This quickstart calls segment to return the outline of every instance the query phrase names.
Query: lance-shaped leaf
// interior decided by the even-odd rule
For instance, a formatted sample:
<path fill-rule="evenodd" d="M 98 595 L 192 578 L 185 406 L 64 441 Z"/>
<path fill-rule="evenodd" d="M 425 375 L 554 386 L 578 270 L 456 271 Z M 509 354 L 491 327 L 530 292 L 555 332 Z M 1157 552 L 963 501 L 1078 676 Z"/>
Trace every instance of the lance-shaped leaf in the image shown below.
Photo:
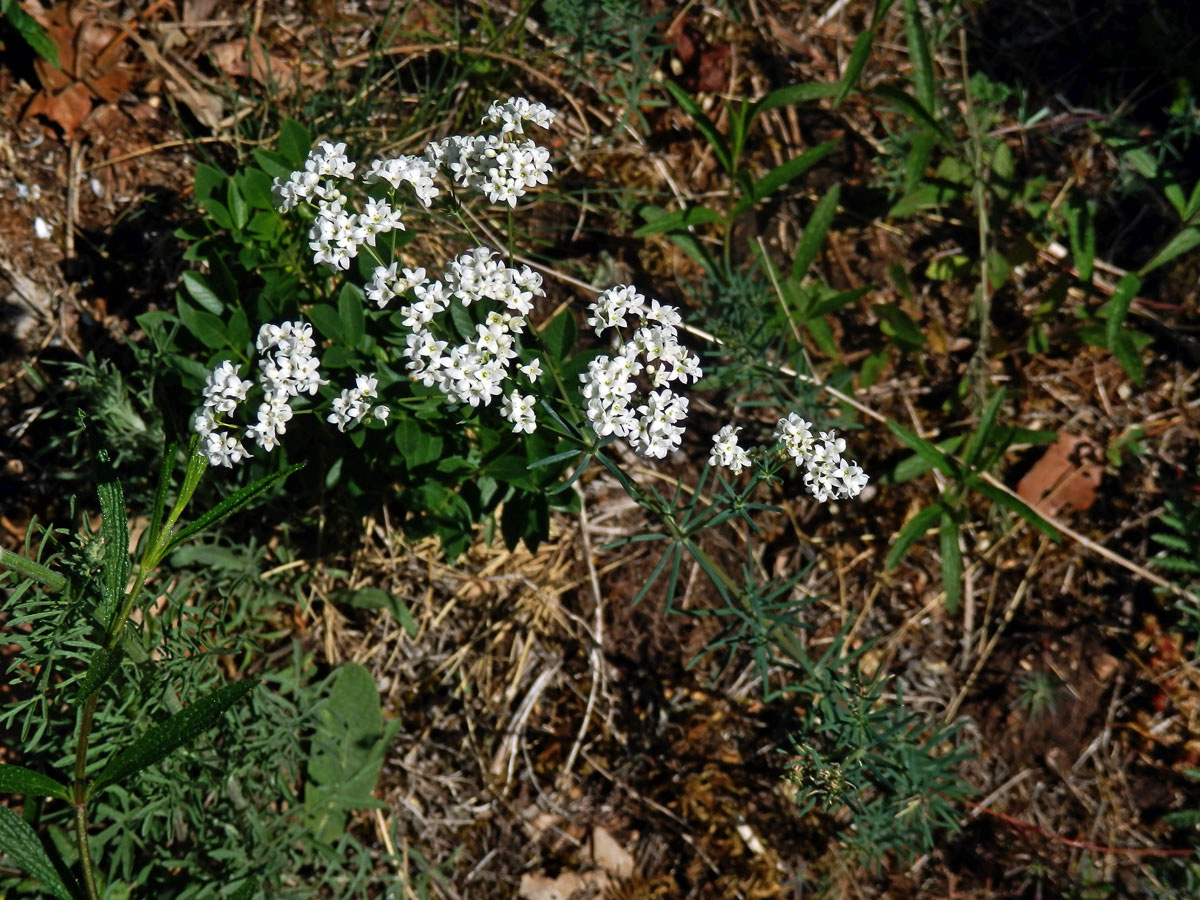
<path fill-rule="evenodd" d="M 808 150 L 773 169 L 752 185 L 751 190 L 733 209 L 731 217 L 736 218 L 786 184 L 807 172 L 836 148 L 839 142 L 833 139 Z"/>
<path fill-rule="evenodd" d="M 805 226 L 792 263 L 792 276 L 797 279 L 803 278 L 817 255 L 835 216 L 840 193 L 840 185 L 834 184 L 818 202 Z"/>
<path fill-rule="evenodd" d="M 67 585 L 67 579 L 36 562 L 6 549 L 0 547 L 0 565 L 10 569 L 25 577 L 33 580 L 56 592 L 64 590 Z"/>
<path fill-rule="evenodd" d="M 258 683 L 254 678 L 226 685 L 152 727 L 128 747 L 114 755 L 97 777 L 90 790 L 94 791 L 120 781 L 130 775 L 155 765 L 176 750 L 192 742 L 202 733 L 215 724 L 225 712 L 250 692 Z"/>
<path fill-rule="evenodd" d="M 0 805 L 0 849 L 13 864 L 36 879 L 51 893 L 62 900 L 74 900 L 72 894 L 58 873 L 33 829 L 18 815 L 6 807 Z"/>
<path fill-rule="evenodd" d="M 165 556 L 191 537 L 218 523 L 246 505 L 254 498 L 276 483 L 303 467 L 304 463 L 297 463 L 281 471 L 265 477 L 239 490 L 202 515 L 189 525 L 180 530 L 172 539 L 160 557 Z"/>
<path fill-rule="evenodd" d="M 713 122 L 703 111 L 697 102 L 675 83 L 668 81 L 664 85 L 676 101 L 692 118 L 711 146 L 721 166 L 727 173 L 732 174 L 732 157 L 730 147 Z"/>
<path fill-rule="evenodd" d="M 67 800 L 71 797 L 67 787 L 54 779 L 24 767 L 15 765 L 0 764 L 0 793 L 21 794 L 26 796 L 43 797 L 50 797 Z"/>
<path fill-rule="evenodd" d="M 109 649 L 105 647 L 100 647 L 93 653 L 86 672 L 80 686 L 75 705 L 82 705 L 98 690 L 104 685 L 123 659 L 124 652 L 121 648 Z"/>
<path fill-rule="evenodd" d="M 128 521 L 122 485 L 110 468 L 111 477 L 96 487 L 102 513 L 101 536 L 104 548 L 103 575 L 101 584 L 104 607 L 104 620 L 106 627 L 121 604 L 128 582 L 130 567 Z M 100 457 L 102 465 L 109 467 L 108 453 L 101 451 Z"/>

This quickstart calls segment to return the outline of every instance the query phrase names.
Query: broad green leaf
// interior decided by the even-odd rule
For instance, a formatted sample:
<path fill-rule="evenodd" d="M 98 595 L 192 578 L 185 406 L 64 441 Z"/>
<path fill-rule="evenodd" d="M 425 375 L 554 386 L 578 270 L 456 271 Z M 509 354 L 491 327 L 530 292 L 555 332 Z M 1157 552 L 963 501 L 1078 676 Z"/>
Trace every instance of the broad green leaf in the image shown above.
<path fill-rule="evenodd" d="M 394 440 L 397 448 L 404 457 L 406 467 L 411 471 L 421 466 L 439 459 L 442 455 L 443 439 L 440 435 L 430 433 L 411 418 L 403 418 L 397 424 L 394 434 Z"/>
<path fill-rule="evenodd" d="M 0 547 L 0 565 L 41 584 L 54 592 L 60 592 L 66 588 L 68 582 L 65 577 L 54 572 L 39 563 Z"/>
<path fill-rule="evenodd" d="M 816 258 L 836 214 L 840 193 L 840 184 L 835 183 L 822 197 L 815 206 L 803 231 L 794 256 L 792 266 L 792 276 L 797 279 L 802 279 Z"/>
<path fill-rule="evenodd" d="M 196 168 L 194 179 L 194 189 L 196 200 L 203 205 L 228 178 L 225 172 L 208 164 L 200 163 Z"/>
<path fill-rule="evenodd" d="M 31 797 L 50 797 L 70 801 L 70 792 L 67 786 L 50 777 L 21 766 L 0 764 L 0 793 L 19 794 Z"/>
<path fill-rule="evenodd" d="M 752 185 L 751 191 L 734 208 L 731 214 L 732 218 L 737 218 L 784 185 L 805 173 L 835 149 L 839 142 L 835 140 L 826 142 L 810 149 L 773 169 Z"/>
<path fill-rule="evenodd" d="M 903 526 L 895 538 L 885 561 L 885 569 L 889 570 L 895 567 L 915 541 L 922 537 L 928 529 L 943 513 L 942 507 L 936 504 L 925 508 L 919 512 Z"/>
<path fill-rule="evenodd" d="M 894 304 L 876 304 L 872 308 L 880 320 L 880 328 L 883 333 L 908 348 L 916 349 L 925 345 L 926 337 L 910 316 Z"/>
<path fill-rule="evenodd" d="M 959 537 L 959 530 L 952 514 L 947 509 L 941 517 L 940 534 L 941 564 L 943 576 L 943 587 L 946 597 L 946 609 L 952 615 L 956 613 L 961 599 L 963 566 Z"/>
<path fill-rule="evenodd" d="M 887 427 L 932 468 L 936 469 L 951 478 L 958 477 L 954 466 L 947 456 L 933 444 L 920 437 L 910 430 L 896 422 L 887 420 Z"/>
<path fill-rule="evenodd" d="M 96 778 L 90 790 L 95 791 L 122 781 L 129 776 L 156 765 L 176 750 L 194 742 L 199 736 L 217 723 L 225 712 L 246 696 L 258 683 L 255 678 L 228 683 L 165 720 L 153 726 L 126 748 L 115 753 Z"/>
<path fill-rule="evenodd" d="M 917 100 L 932 114 L 935 110 L 936 101 L 932 61 L 928 38 L 925 30 L 922 12 L 916 0 L 904 0 L 904 15 L 909 58 L 913 71 L 912 76 Z"/>
<path fill-rule="evenodd" d="M 549 323 L 541 334 L 541 339 L 553 361 L 561 362 L 566 359 L 574 348 L 577 338 L 576 325 L 574 315 L 570 309 L 565 309 Z"/>
<path fill-rule="evenodd" d="M 383 719 L 377 686 L 370 672 L 360 664 L 346 664 L 338 669 L 328 696 L 316 712 L 317 726 L 307 767 L 307 780 L 304 793 L 304 806 L 314 832 L 323 840 L 331 842 L 343 834 L 348 810 L 381 806 L 372 796 L 388 744 L 400 723 L 387 724 Z"/>
<path fill-rule="evenodd" d="M 269 178 L 289 179 L 294 168 L 282 154 L 261 148 L 254 148 L 253 153 L 255 160 Z"/>
<path fill-rule="evenodd" d="M 683 89 L 673 82 L 667 80 L 664 85 L 675 100 L 694 121 L 713 149 L 722 168 L 730 175 L 734 174 L 732 164 L 732 158 L 729 146 L 714 124 L 695 101 Z"/>
<path fill-rule="evenodd" d="M 61 900 L 74 900 L 72 893 L 62 879 L 34 830 L 21 817 L 5 806 L 0 806 L 0 851 L 18 868 L 39 881 L 45 889 Z"/>
<path fill-rule="evenodd" d="M 647 206 L 639 211 L 648 222 L 634 231 L 634 237 L 644 237 L 721 221 L 721 216 L 711 208 L 700 206 L 669 212 L 664 211 L 657 207 Z"/>
<path fill-rule="evenodd" d="M 365 333 L 365 317 L 364 306 L 365 298 L 360 288 L 350 283 L 345 283 L 339 292 L 338 307 L 338 314 L 343 338 L 347 346 L 352 349 L 359 343 Z"/>
<path fill-rule="evenodd" d="M 104 607 L 103 620 L 107 628 L 121 604 L 128 584 L 130 566 L 128 517 L 121 483 L 110 466 L 107 451 L 100 451 L 100 461 L 109 477 L 96 486 L 102 514 L 100 535 L 104 543 L 103 571 L 101 584 Z"/>
<path fill-rule="evenodd" d="M 906 218 L 926 208 L 942 206 L 955 200 L 963 195 L 963 188 L 955 183 L 937 182 L 924 182 L 918 185 L 889 209 L 888 216 L 892 218 Z"/>
<path fill-rule="evenodd" d="M 1002 387 L 993 396 L 986 407 L 979 424 L 968 441 L 964 452 L 963 461 L 968 468 L 974 466 L 984 448 L 991 441 L 992 431 L 999 408 L 1005 398 L 1005 391 Z"/>
<path fill-rule="evenodd" d="M 224 303 L 210 285 L 204 275 L 194 270 L 188 270 L 182 273 L 182 281 L 189 295 L 204 310 L 217 316 L 221 315 L 224 311 Z"/>
<path fill-rule="evenodd" d="M 1095 250 L 1095 229 L 1094 225 L 1095 203 L 1078 194 L 1072 194 L 1063 208 L 1063 214 L 1067 224 L 1069 241 L 1073 258 L 1081 281 L 1090 284 L 1094 270 Z"/>
<path fill-rule="evenodd" d="M 177 311 L 182 322 L 189 332 L 209 348 L 217 350 L 227 349 L 229 345 L 225 335 L 224 324 L 218 317 L 208 312 L 198 309 L 184 302 L 181 296 L 177 294 Z"/>
<path fill-rule="evenodd" d="M 118 667 L 124 656 L 124 652 L 120 648 L 112 649 L 105 647 L 99 647 L 93 653 L 84 677 L 79 687 L 75 702 L 76 706 L 81 706 L 98 690 L 104 685 Z"/>
<path fill-rule="evenodd" d="M 307 311 L 307 315 L 309 319 L 324 336 L 340 344 L 348 344 L 343 334 L 341 320 L 337 309 L 329 304 L 317 304 Z M 459 304 L 452 304 L 452 309 L 459 308 Z"/>
<path fill-rule="evenodd" d="M 1059 540 L 1059 532 L 1027 504 L 1018 498 L 1011 495 L 976 477 L 967 478 L 966 484 L 973 489 L 985 495 L 998 505 L 1003 507 L 1014 513 L 1055 541 Z"/>
<path fill-rule="evenodd" d="M 278 148 L 279 152 L 287 163 L 296 168 L 300 168 L 312 145 L 312 138 L 305 127 L 292 119 L 284 119 L 281 125 Z"/>
<path fill-rule="evenodd" d="M 237 176 L 237 183 L 248 204 L 258 210 L 267 211 L 274 211 L 274 202 L 272 192 L 272 180 L 264 171 L 254 168 L 247 168 Z"/>
<path fill-rule="evenodd" d="M 287 477 L 303 467 L 305 463 L 296 463 L 278 472 L 274 473 L 240 489 L 210 509 L 175 535 L 167 546 L 164 555 L 168 553 L 193 536 L 215 525 L 246 505 L 254 498 L 279 481 Z"/>
<path fill-rule="evenodd" d="M 1200 244 L 1200 225 L 1193 225 L 1180 231 L 1140 270 L 1143 275 L 1171 261 Z"/>

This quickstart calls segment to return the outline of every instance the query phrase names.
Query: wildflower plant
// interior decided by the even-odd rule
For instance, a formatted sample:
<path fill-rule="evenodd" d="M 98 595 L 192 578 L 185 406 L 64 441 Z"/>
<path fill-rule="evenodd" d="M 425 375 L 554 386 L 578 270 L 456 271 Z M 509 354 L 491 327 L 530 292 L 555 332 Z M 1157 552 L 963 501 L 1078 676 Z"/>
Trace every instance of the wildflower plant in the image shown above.
<path fill-rule="evenodd" d="M 135 608 L 151 620 L 146 587 L 170 554 L 295 471 L 292 463 L 237 490 L 186 526 L 179 523 L 207 469 L 233 469 L 285 451 L 299 417 L 307 415 L 361 448 L 370 432 L 388 437 L 412 482 L 403 497 L 458 517 L 449 552 L 471 539 L 471 520 L 499 515 L 501 533 L 510 547 L 522 539 L 533 548 L 547 531 L 549 504 L 573 496 L 569 489 L 593 462 L 608 470 L 649 516 L 652 530 L 627 540 L 664 543 L 664 553 L 635 603 L 665 576 L 665 608 L 672 613 L 681 565 L 687 558 L 709 578 L 721 600 L 717 607 L 683 614 L 720 616 L 730 626 L 701 655 L 720 650 L 753 658 L 767 701 L 812 690 L 841 671 L 854 684 L 857 661 L 811 659 L 801 639 L 803 601 L 795 598 L 798 576 L 760 583 L 752 560 L 736 578 L 704 550 L 702 533 L 740 521 L 753 532 L 755 514 L 772 509 L 754 498 L 763 486 L 779 484 L 793 466 L 804 489 L 817 501 L 854 499 L 868 483 L 867 473 L 845 457 L 846 440 L 787 410 L 772 431 L 758 420 L 725 424 L 711 436 L 709 456 L 695 490 L 669 499 L 631 476 L 614 441 L 645 459 L 665 459 L 683 450 L 691 404 L 687 393 L 703 376 L 700 355 L 688 345 L 681 311 L 621 284 L 602 291 L 587 307 L 588 346 L 577 346 L 576 319 L 571 309 L 537 325 L 534 313 L 546 293 L 541 273 L 474 234 L 490 203 L 509 214 L 551 174 L 549 153 L 529 136 L 552 125 L 555 114 L 542 104 L 513 98 L 493 104 L 483 117 L 484 133 L 435 139 L 418 155 L 377 158 L 361 168 L 338 142 L 321 141 L 268 187 L 254 179 L 255 202 L 306 220 L 310 263 L 324 272 L 338 305 L 261 302 L 261 313 L 289 312 L 257 323 L 240 303 L 224 320 L 209 312 L 223 333 L 207 342 L 212 359 L 198 383 L 192 447 L 178 498 L 166 513 L 175 454 L 167 450 L 138 566 L 131 564 L 128 522 L 119 482 L 109 476 L 99 490 L 104 522 L 99 537 L 85 545 L 84 561 L 62 574 L 38 561 L 39 553 L 4 554 L 0 562 L 25 579 L 16 596 L 36 585 L 88 601 L 95 616 L 77 624 L 79 638 L 95 645 L 77 685 L 74 753 L 62 780 L 22 766 L 0 766 L 0 789 L 72 804 L 82 893 L 94 900 L 102 894 L 89 844 L 89 811 L 107 789 L 124 785 L 206 731 L 254 689 L 253 680 L 230 683 L 197 698 L 109 755 L 103 767 L 92 766 L 88 748 L 104 687 L 123 664 Z M 881 678 L 848 714 L 813 724 L 833 751 L 855 762 L 855 785 L 841 785 L 825 801 L 843 800 L 851 809 L 903 809 L 908 840 L 897 840 L 880 814 L 878 850 L 929 845 L 931 827 L 952 822 L 942 802 L 913 803 L 925 784 L 950 785 L 950 763 L 934 761 L 945 732 L 926 733 L 903 710 L 882 707 Z M 0 848 L 58 897 L 72 897 L 63 861 L 51 862 L 30 825 L 0 808 Z M 465 248 L 443 261 L 420 260 L 409 251 L 421 225 L 434 221 L 459 224 Z M 250 221 L 235 178 L 227 190 L 229 221 Z M 388 733 L 374 728 L 369 759 L 383 758 Z M 312 797 L 325 797 L 339 776 L 330 773 Z M 191 280 L 189 290 L 199 303 L 209 283 Z M 317 817 L 327 839 L 337 812 Z M 325 723 L 339 734 L 354 725 L 334 717 Z M 927 770 L 929 779 L 903 773 Z"/>

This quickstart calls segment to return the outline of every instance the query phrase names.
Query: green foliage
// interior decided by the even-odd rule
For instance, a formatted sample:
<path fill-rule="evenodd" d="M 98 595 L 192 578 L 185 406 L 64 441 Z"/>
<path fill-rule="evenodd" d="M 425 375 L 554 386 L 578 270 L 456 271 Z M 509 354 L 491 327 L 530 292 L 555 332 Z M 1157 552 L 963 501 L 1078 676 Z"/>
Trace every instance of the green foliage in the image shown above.
<path fill-rule="evenodd" d="M 955 770 L 969 755 L 961 750 L 946 750 L 955 728 L 931 729 L 899 701 L 882 700 L 887 683 L 883 676 L 865 677 L 859 663 L 866 648 L 847 653 L 840 636 L 819 659 L 797 658 L 796 683 L 789 689 L 808 701 L 802 723 L 790 737 L 786 778 L 796 789 L 795 798 L 802 815 L 817 807 L 826 812 L 848 809 L 853 824 L 841 834 L 855 856 L 876 867 L 889 856 L 907 863 L 933 848 L 934 830 L 958 831 L 957 803 L 968 793 Z"/>
<path fill-rule="evenodd" d="M 348 663 L 340 668 L 327 697 L 315 710 L 316 726 L 308 762 L 304 801 L 304 808 L 313 833 L 321 840 L 332 843 L 345 831 L 347 817 L 350 810 L 383 806 L 371 796 L 379 776 L 385 752 L 401 723 L 397 720 L 384 722 L 375 681 L 365 667 Z"/>
<path fill-rule="evenodd" d="M 997 424 L 997 418 L 1006 393 L 1002 389 L 992 396 L 975 430 L 971 434 L 951 437 L 935 445 L 895 422 L 889 420 L 888 427 L 914 454 L 898 463 L 890 474 L 892 483 L 902 483 L 933 470 L 951 482 L 941 489 L 939 499 L 913 515 L 895 536 L 885 562 L 886 569 L 892 569 L 902 560 L 910 548 L 934 525 L 938 525 L 944 590 L 948 612 L 956 612 L 962 589 L 962 561 L 960 532 L 970 491 L 980 494 L 997 506 L 1015 514 L 1053 539 L 1058 540 L 1058 533 L 1027 504 L 984 480 L 982 474 L 993 470 L 1013 443 L 1046 443 L 1055 441 L 1057 434 Z M 961 459 L 952 455 L 961 449 Z"/>
<path fill-rule="evenodd" d="M 0 20 L 5 20 L 20 37 L 40 56 L 56 68 L 61 68 L 57 46 L 40 25 L 20 7 L 18 0 L 0 0 Z M 3 49 L 3 42 L 0 42 L 0 49 Z"/>

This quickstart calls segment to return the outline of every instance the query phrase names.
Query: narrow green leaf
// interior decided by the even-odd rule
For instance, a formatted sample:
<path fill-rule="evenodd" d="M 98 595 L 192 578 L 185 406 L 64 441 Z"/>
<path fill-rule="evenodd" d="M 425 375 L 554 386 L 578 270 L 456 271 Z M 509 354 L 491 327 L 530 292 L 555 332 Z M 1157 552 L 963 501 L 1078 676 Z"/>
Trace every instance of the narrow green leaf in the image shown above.
<path fill-rule="evenodd" d="M 830 296 L 824 297 L 812 305 L 808 312 L 810 318 L 824 317 L 854 302 L 875 290 L 875 286 L 869 284 L 861 287 L 835 293 Z"/>
<path fill-rule="evenodd" d="M 1095 230 L 1094 225 L 1095 203 L 1078 194 L 1073 194 L 1063 208 L 1063 214 L 1068 227 L 1068 236 L 1072 254 L 1081 281 L 1090 284 L 1094 270 L 1095 250 Z"/>
<path fill-rule="evenodd" d="M 382 589 L 369 587 L 352 590 L 337 591 L 330 595 L 330 599 L 337 603 L 342 603 L 359 608 L 372 609 L 383 609 L 389 611 L 411 637 L 416 637 L 419 629 L 406 603 L 398 596 Z"/>
<path fill-rule="evenodd" d="M 152 727 L 123 750 L 117 752 L 102 769 L 91 787 L 92 792 L 120 782 L 129 776 L 157 764 L 176 750 L 195 741 L 200 735 L 218 722 L 224 713 L 249 693 L 259 683 L 254 678 L 227 684 Z"/>
<path fill-rule="evenodd" d="M 60 592 L 67 587 L 67 579 L 36 562 L 25 557 L 0 547 L 0 565 L 41 584 L 54 592 Z"/>
<path fill-rule="evenodd" d="M 953 136 L 939 123 L 934 119 L 932 113 L 928 111 L 913 97 L 893 85 L 883 84 L 874 88 L 874 93 L 890 102 L 897 107 L 915 123 L 922 125 L 933 137 L 937 141 L 948 147 L 954 147 Z"/>
<path fill-rule="evenodd" d="M 1200 226 L 1194 225 L 1180 230 L 1141 270 L 1141 274 L 1145 274 L 1164 265 L 1200 244 Z"/>
<path fill-rule="evenodd" d="M 1115 352 L 1118 339 L 1121 334 L 1123 324 L 1127 316 L 1131 303 L 1141 286 L 1141 279 L 1135 273 L 1128 273 L 1119 281 L 1117 288 L 1108 304 L 1105 326 L 1106 339 L 1109 349 Z"/>
<path fill-rule="evenodd" d="M 805 173 L 835 149 L 839 142 L 835 140 L 826 142 L 810 149 L 773 169 L 752 185 L 751 191 L 734 208 L 731 214 L 732 218 L 737 218 L 784 185 Z"/>
<path fill-rule="evenodd" d="M 70 793 L 67 786 L 50 777 L 21 766 L 0 764 L 0 793 L 19 794 L 31 797 L 50 797 L 65 800 L 70 800 Z"/>
<path fill-rule="evenodd" d="M 100 535 L 104 543 L 104 556 L 101 586 L 104 606 L 104 621 L 106 628 L 123 600 L 129 577 L 130 566 L 129 543 L 129 524 L 122 486 L 109 464 L 107 451 L 100 451 L 100 462 L 108 471 L 109 478 L 97 485 L 97 490 L 102 516 Z"/>
<path fill-rule="evenodd" d="M 700 206 L 668 212 L 656 207 L 642 207 L 641 213 L 648 222 L 634 231 L 634 237 L 644 237 L 721 221 L 722 216 L 711 208 Z"/>
<path fill-rule="evenodd" d="M 100 647 L 93 653 L 84 677 L 79 687 L 75 702 L 76 706 L 81 706 L 98 690 L 104 685 L 118 667 L 124 656 L 124 651 L 119 648 L 111 650 L 105 647 Z"/>
<path fill-rule="evenodd" d="M 885 561 L 885 569 L 889 570 L 895 567 L 915 541 L 925 534 L 928 529 L 942 514 L 942 508 L 936 504 L 925 508 L 919 512 L 903 526 L 895 538 Z"/>
<path fill-rule="evenodd" d="M 579 449 L 573 449 L 558 453 L 529 463 L 527 467 L 531 470 L 551 465 L 574 458 L 584 452 Z"/>
<path fill-rule="evenodd" d="M 1059 532 L 1027 504 L 1015 497 L 977 478 L 968 478 L 966 484 L 971 488 L 983 494 L 997 504 L 1016 514 L 1054 540 L 1059 540 Z"/>
<path fill-rule="evenodd" d="M 840 184 L 835 183 L 821 198 L 816 205 L 803 231 L 794 256 L 792 266 L 792 276 L 797 279 L 802 279 L 816 258 L 836 214 L 840 193 Z"/>
<path fill-rule="evenodd" d="M 775 90 L 750 106 L 750 121 L 762 113 L 777 108 L 835 96 L 839 92 L 839 83 L 807 83 L 794 85 Z"/>
<path fill-rule="evenodd" d="M 916 349 L 925 345 L 926 337 L 911 317 L 896 305 L 892 304 L 875 304 L 872 309 L 880 319 L 880 329 L 886 335 L 892 338 L 898 343 L 910 349 Z"/>
<path fill-rule="evenodd" d="M 32 16 L 25 12 L 15 0 L 4 3 L 0 11 L 10 24 L 33 50 L 55 68 L 61 70 L 61 65 L 56 44 Z"/>
<path fill-rule="evenodd" d="M 20 869 L 39 881 L 45 889 L 61 900 L 74 900 L 71 892 L 63 881 L 34 830 L 16 813 L 4 806 L 0 806 L 0 850 Z"/>
<path fill-rule="evenodd" d="M 917 100 L 932 114 L 935 112 L 935 92 L 932 59 L 928 40 L 921 11 L 916 0 L 904 0 L 904 15 L 909 57 L 913 72 L 912 76 Z"/>
<path fill-rule="evenodd" d="M 933 468 L 932 464 L 925 458 L 919 455 L 914 455 L 903 460 L 894 467 L 891 476 L 892 482 L 898 484 L 903 483 L 924 474 Z M 937 450 L 946 455 L 954 453 L 963 443 L 966 439 L 966 435 L 957 435 L 939 442 L 934 445 Z"/>
<path fill-rule="evenodd" d="M 958 526 L 950 512 L 946 510 L 941 517 L 940 530 L 940 544 L 944 591 L 946 596 L 946 609 L 952 615 L 956 613 L 962 594 L 962 582 L 963 566 Z"/>
<path fill-rule="evenodd" d="M 851 92 L 855 89 L 871 53 L 875 35 L 874 30 L 867 30 L 860 34 L 856 40 L 844 74 L 834 100 L 834 107 L 839 106 Z"/>
<path fill-rule="evenodd" d="M 694 121 L 714 151 L 721 166 L 728 174 L 733 175 L 731 151 L 726 141 L 714 124 L 695 101 L 683 89 L 673 82 L 667 80 L 664 85 L 675 100 Z"/>
<path fill-rule="evenodd" d="M 1124 332 L 1120 332 L 1113 341 L 1110 349 L 1131 380 L 1137 385 L 1141 385 L 1144 380 L 1144 371 L 1139 350 L 1128 334 Z"/>
<path fill-rule="evenodd" d="M 216 505 L 180 531 L 172 538 L 163 555 L 167 554 L 193 536 L 215 525 L 246 505 L 257 496 L 279 481 L 287 477 L 304 466 L 303 462 L 289 466 L 281 471 L 267 476 L 239 490 Z"/>
<path fill-rule="evenodd" d="M 231 179 L 228 185 L 227 199 L 232 221 L 236 229 L 240 230 L 245 227 L 249 219 L 249 207 L 243 195 L 236 182 Z"/>
<path fill-rule="evenodd" d="M 936 469 L 951 478 L 957 478 L 956 470 L 949 458 L 933 444 L 920 437 L 910 430 L 896 422 L 888 419 L 887 427 L 932 468 Z"/>
<path fill-rule="evenodd" d="M 978 426 L 969 439 L 964 451 L 963 461 L 968 468 L 973 467 L 985 446 L 990 442 L 992 431 L 998 411 L 1005 397 L 1005 391 L 1002 387 L 993 396 L 985 409 Z"/>
<path fill-rule="evenodd" d="M 148 552 L 152 552 L 157 545 L 163 524 L 163 517 L 165 513 L 166 499 L 175 465 L 176 447 L 175 442 L 168 442 L 161 457 L 154 502 L 144 545 Z"/>

